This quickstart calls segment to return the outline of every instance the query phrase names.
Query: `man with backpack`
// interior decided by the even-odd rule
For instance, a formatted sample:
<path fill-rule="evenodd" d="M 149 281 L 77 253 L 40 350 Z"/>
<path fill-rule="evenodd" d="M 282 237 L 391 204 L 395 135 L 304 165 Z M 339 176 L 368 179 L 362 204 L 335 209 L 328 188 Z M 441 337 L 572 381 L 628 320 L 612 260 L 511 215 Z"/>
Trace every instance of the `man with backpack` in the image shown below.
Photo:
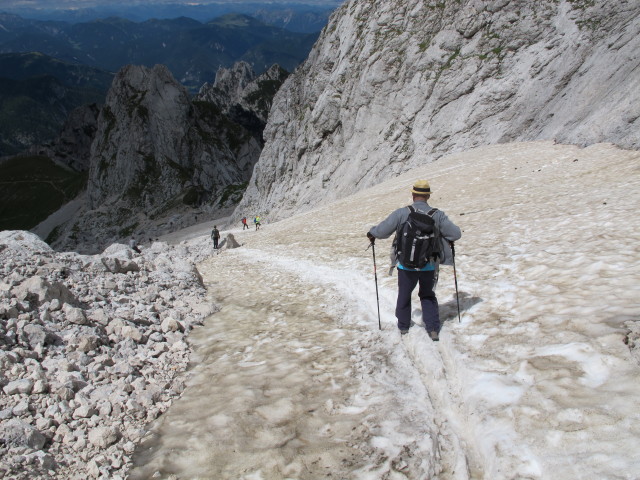
<path fill-rule="evenodd" d="M 214 249 L 218 249 L 218 242 L 220 237 L 220 233 L 215 224 L 211 233 L 211 237 L 213 241 L 214 245 Z"/>
<path fill-rule="evenodd" d="M 414 289 L 419 283 L 419 297 L 421 302 L 423 323 L 432 341 L 438 341 L 440 326 L 438 303 L 434 290 L 437 283 L 439 264 L 452 265 L 452 253 L 450 244 L 461 237 L 461 229 L 450 221 L 444 212 L 430 206 L 427 202 L 431 194 L 430 184 L 425 180 L 417 180 L 412 188 L 413 204 L 396 210 L 378 225 L 371 228 L 367 234 L 371 244 L 375 243 L 376 238 L 384 239 L 390 237 L 393 232 L 397 235 L 394 241 L 397 259 L 398 279 L 398 294 L 395 314 L 398 321 L 398 327 L 401 334 L 406 334 L 411 326 L 411 297 Z"/>
<path fill-rule="evenodd" d="M 243 232 L 245 229 L 249 229 L 249 227 L 247 223 L 247 219 L 246 216 L 241 219 L 243 226 Z"/>

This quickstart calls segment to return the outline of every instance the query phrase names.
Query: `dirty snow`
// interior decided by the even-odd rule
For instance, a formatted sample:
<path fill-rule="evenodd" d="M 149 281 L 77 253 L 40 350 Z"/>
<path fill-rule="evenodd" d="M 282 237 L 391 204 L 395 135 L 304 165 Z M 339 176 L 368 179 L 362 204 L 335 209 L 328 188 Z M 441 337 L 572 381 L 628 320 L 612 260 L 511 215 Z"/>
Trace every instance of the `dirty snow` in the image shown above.
<path fill-rule="evenodd" d="M 447 157 L 323 208 L 278 222 L 243 232 L 239 220 L 221 234 L 233 233 L 243 247 L 214 254 L 199 267 L 214 298 L 223 308 L 190 337 L 197 353 L 186 392 L 154 425 L 137 452 L 131 478 L 228 479 L 426 479 L 574 479 L 635 479 L 640 469 L 640 366 L 626 342 L 629 330 L 636 330 L 640 315 L 640 155 L 603 144 L 584 148 L 536 142 L 485 147 Z M 366 231 L 394 209 L 410 202 L 409 186 L 418 178 L 428 179 L 434 192 L 430 204 L 444 210 L 464 231 L 455 249 L 462 322 L 458 321 L 453 270 L 443 266 L 437 291 L 443 323 L 440 343 L 432 343 L 418 324 L 402 339 L 395 326 L 396 275 L 388 276 L 390 240 L 375 243 L 382 330 L 378 329 L 372 250 L 367 248 Z M 195 246 L 210 245 L 207 230 L 184 241 Z M 419 302 L 414 301 L 414 322 L 420 323 Z"/>

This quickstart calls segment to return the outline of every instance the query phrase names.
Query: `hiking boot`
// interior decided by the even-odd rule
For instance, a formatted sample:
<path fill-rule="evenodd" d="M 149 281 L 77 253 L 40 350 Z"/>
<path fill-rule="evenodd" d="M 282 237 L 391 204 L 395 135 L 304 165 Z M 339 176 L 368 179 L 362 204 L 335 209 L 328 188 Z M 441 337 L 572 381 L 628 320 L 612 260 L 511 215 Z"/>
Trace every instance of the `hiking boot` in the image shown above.
<path fill-rule="evenodd" d="M 407 329 L 400 329 L 400 333 L 401 335 L 405 335 L 410 331 Z"/>
<path fill-rule="evenodd" d="M 437 342 L 435 341 L 439 341 L 439 335 L 437 331 L 430 331 L 432 332 L 428 332 L 428 334 L 432 341 Z"/>

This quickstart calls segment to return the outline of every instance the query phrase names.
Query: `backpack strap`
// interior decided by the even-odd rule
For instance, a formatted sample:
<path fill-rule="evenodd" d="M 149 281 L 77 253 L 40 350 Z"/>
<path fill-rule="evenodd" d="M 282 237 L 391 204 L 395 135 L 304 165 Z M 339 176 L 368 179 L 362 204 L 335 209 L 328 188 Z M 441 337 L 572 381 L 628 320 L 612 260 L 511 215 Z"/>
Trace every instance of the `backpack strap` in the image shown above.
<path fill-rule="evenodd" d="M 433 208 L 426 213 L 429 217 L 433 218 L 433 216 L 438 210 L 437 208 Z M 416 209 L 411 205 L 410 204 L 407 208 L 409 209 L 411 213 L 415 213 L 416 211 Z"/>

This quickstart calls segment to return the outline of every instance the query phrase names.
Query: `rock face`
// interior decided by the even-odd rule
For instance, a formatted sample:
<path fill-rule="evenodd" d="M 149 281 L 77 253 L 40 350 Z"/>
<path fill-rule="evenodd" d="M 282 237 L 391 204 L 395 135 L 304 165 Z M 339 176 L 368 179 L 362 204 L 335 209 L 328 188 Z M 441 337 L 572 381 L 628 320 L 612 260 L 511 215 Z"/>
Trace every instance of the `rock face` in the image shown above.
<path fill-rule="evenodd" d="M 262 142 L 262 135 L 272 103 L 272 99 L 287 77 L 289 73 L 279 66 L 274 65 L 258 77 L 247 62 L 237 62 L 231 69 L 219 68 L 213 85 L 205 83 L 195 98 L 199 100 L 211 102 L 220 108 L 223 113 L 252 132 L 258 141 Z"/>
<path fill-rule="evenodd" d="M 190 102 L 188 92 L 171 75 L 165 66 L 158 65 L 151 69 L 140 66 L 127 66 L 117 75 L 100 115 L 96 140 L 92 146 L 91 167 L 89 173 L 88 195 L 91 208 L 126 197 L 129 202 L 148 209 L 186 194 L 190 188 L 198 188 L 207 196 L 215 195 L 222 186 L 245 181 L 250 174 L 258 149 L 256 144 L 243 132 L 221 122 L 209 123 L 213 118 L 207 116 L 207 112 Z M 230 140 L 224 143 L 215 140 Z"/>
<path fill-rule="evenodd" d="M 144 426 L 165 411 L 182 392 L 190 353 L 185 337 L 217 308 L 208 302 L 205 288 L 195 264 L 211 254 L 209 244 L 172 246 L 157 242 L 137 255 L 125 245 L 113 245 L 95 257 L 71 253 L 57 253 L 33 234 L 19 231 L 1 231 L 0 237 L 0 478 L 47 479 L 125 478 L 135 445 L 145 433 Z M 136 264 L 137 270 L 113 271 L 106 266 L 114 262 Z"/>
<path fill-rule="evenodd" d="M 452 152 L 494 143 L 548 139 L 583 145 L 607 141 L 629 149 L 640 147 L 640 77 L 637 73 L 640 62 L 640 3 L 626 0 L 471 0 L 439 2 L 426 0 L 350 0 L 335 13 L 305 63 L 289 77 L 276 96 L 264 134 L 266 144 L 238 211 L 256 211 L 275 219 L 339 198 Z"/>
<path fill-rule="evenodd" d="M 64 224 L 59 226 L 49 240 L 55 248 L 94 253 L 117 240 L 134 233 L 144 239 L 156 236 L 166 224 L 177 228 L 195 223 L 194 208 L 205 206 L 200 211 L 208 212 L 230 206 L 231 194 L 244 187 L 259 156 L 260 146 L 247 130 L 222 115 L 214 105 L 201 101 L 191 101 L 185 88 L 174 79 L 166 67 L 159 65 L 152 68 L 128 65 L 117 74 L 98 117 L 95 138 L 92 144 L 85 204 Z"/>

